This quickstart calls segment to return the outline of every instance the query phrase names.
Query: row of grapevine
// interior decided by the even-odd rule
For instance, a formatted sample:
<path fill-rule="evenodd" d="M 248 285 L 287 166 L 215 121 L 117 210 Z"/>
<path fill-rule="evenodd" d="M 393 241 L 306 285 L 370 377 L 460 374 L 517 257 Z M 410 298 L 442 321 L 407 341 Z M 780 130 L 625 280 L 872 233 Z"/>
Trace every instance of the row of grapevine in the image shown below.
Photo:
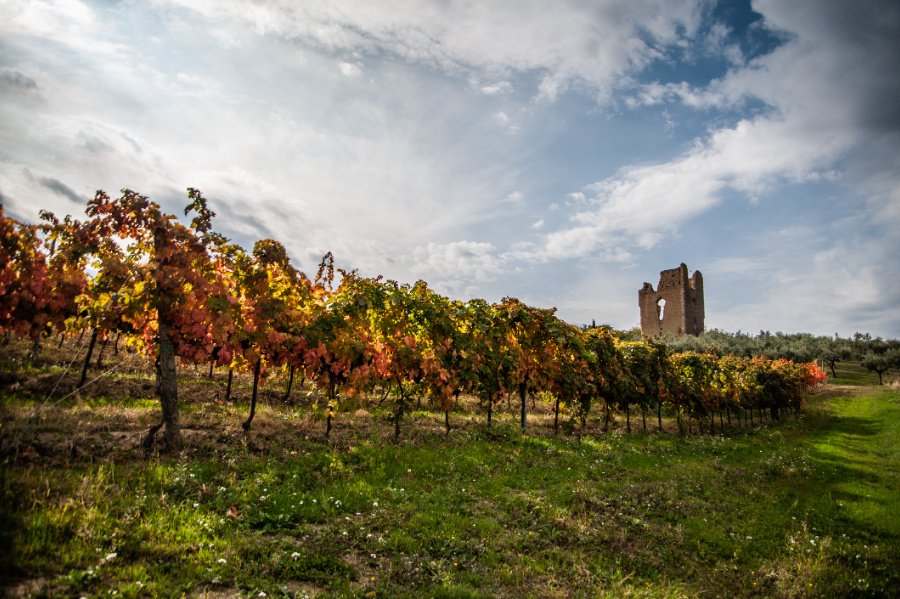
<path fill-rule="evenodd" d="M 670 353 L 665 345 L 649 341 L 624 343 L 604 328 L 580 329 L 557 318 L 553 309 L 536 308 L 509 297 L 494 305 L 483 300 L 455 301 L 434 292 L 422 281 L 409 285 L 335 269 L 332 255 L 326 254 L 312 279 L 292 265 L 284 247 L 275 240 L 258 241 L 250 254 L 212 230 L 212 213 L 200 192 L 191 188 L 185 215 L 193 215 L 188 227 L 146 197 L 126 189 L 117 200 L 100 191 L 88 202 L 85 221 L 43 213 L 41 225 L 26 225 L 0 214 L 0 332 L 39 339 L 52 333 L 91 332 L 85 372 L 96 340 L 122 336 L 132 348 L 154 358 L 163 420 L 146 436 L 148 444 L 162 426 L 170 449 L 180 445 L 176 361 L 226 367 L 237 370 L 253 373 L 253 391 L 245 431 L 252 427 L 259 381 L 281 369 L 315 383 L 327 401 L 326 435 L 342 398 L 380 390 L 392 403 L 396 436 L 413 398 L 426 398 L 444 411 L 448 431 L 450 406 L 462 392 L 480 397 L 490 427 L 494 405 L 511 394 L 519 396 L 522 426 L 527 426 L 527 395 L 542 392 L 555 399 L 555 426 L 559 425 L 560 403 L 571 407 L 571 423 L 584 423 L 593 403 L 627 414 L 629 430 L 632 409 L 640 409 L 646 427 L 646 412 L 655 408 L 660 424 L 663 408 L 676 412 L 679 422 L 705 422 L 712 431 L 714 414 L 732 416 L 766 408 L 774 418 L 785 409 L 797 409 L 805 391 L 825 377 L 814 364 L 796 365 L 787 361 Z"/>

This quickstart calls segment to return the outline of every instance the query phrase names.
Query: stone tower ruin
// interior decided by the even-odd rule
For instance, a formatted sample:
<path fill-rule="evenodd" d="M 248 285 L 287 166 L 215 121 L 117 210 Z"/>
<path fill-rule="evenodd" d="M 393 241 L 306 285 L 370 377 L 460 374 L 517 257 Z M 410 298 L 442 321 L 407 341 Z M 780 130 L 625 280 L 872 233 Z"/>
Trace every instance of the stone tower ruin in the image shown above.
<path fill-rule="evenodd" d="M 689 277 L 687 267 L 683 262 L 679 267 L 660 272 L 659 286 L 655 291 L 651 284 L 645 282 L 639 293 L 639 302 L 641 321 L 641 331 L 644 336 L 655 337 L 665 334 L 683 335 L 687 334 L 696 335 L 703 332 L 705 315 L 702 274 L 698 271 Z"/>

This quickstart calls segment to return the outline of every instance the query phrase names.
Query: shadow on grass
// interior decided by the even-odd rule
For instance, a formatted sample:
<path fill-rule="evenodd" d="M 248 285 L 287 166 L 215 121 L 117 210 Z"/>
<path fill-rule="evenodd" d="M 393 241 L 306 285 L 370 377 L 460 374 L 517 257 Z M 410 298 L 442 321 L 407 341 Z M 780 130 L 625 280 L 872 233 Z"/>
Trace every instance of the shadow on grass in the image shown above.
<path fill-rule="evenodd" d="M 810 458 L 815 466 L 816 475 L 809 483 L 808 493 L 812 496 L 827 495 L 827 499 L 845 508 L 839 511 L 840 519 L 852 523 L 854 528 L 898 546 L 900 538 L 900 496 L 895 491 L 900 483 L 897 467 L 889 452 L 890 439 L 896 435 L 896 409 L 871 397 L 864 400 L 831 401 L 830 410 L 817 413 L 805 438 Z M 863 402 L 855 404 L 845 403 L 846 401 Z M 853 410 L 856 414 L 841 413 Z"/>
<path fill-rule="evenodd" d="M 880 419 L 873 417 L 849 416 L 839 416 L 833 413 L 821 414 L 814 416 L 815 420 L 812 422 L 814 429 L 807 436 L 812 440 L 825 440 L 837 433 L 854 437 L 868 437 L 880 434 L 883 429 L 883 423 Z"/>

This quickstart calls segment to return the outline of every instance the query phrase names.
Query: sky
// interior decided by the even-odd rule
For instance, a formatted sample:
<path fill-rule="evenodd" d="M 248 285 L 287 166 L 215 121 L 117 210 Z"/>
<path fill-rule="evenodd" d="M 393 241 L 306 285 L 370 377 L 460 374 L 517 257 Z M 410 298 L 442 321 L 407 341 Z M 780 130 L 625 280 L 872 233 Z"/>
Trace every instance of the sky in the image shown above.
<path fill-rule="evenodd" d="M 574 324 L 603 323 L 624 329 L 639 325 L 637 293 L 645 281 L 657 285 L 660 271 L 684 263 L 704 276 L 707 328 L 755 333 L 762 330 L 848 336 L 857 331 L 900 338 L 900 3 L 893 0 L 730 0 L 431 0 L 142 0 L 138 1 L 0 0 L 0 203 L 15 218 L 34 223 L 41 208 L 79 217 L 96 190 L 136 189 L 178 215 L 187 203 L 186 187 L 199 187 L 210 202 L 217 230 L 248 248 L 260 238 L 281 240 L 299 268 L 312 273 L 323 253 L 333 251 L 338 266 L 411 284 L 421 278 L 437 291 L 456 299 L 516 297 L 534 306 L 557 307 L 559 316 Z"/>

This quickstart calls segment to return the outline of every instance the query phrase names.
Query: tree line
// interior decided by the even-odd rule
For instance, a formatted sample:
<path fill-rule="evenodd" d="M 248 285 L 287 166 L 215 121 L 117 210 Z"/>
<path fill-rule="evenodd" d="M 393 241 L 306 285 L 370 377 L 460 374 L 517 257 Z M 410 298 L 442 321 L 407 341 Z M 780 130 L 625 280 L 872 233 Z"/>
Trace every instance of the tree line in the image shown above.
<path fill-rule="evenodd" d="M 879 384 L 883 384 L 883 375 L 892 370 L 900 370 L 900 340 L 875 337 L 868 333 L 857 332 L 851 337 L 843 338 L 836 334 L 832 337 L 800 333 L 789 334 L 761 331 L 756 336 L 740 332 L 732 333 L 712 329 L 697 336 L 668 336 L 661 338 L 673 351 L 684 352 L 711 353 L 716 355 L 761 356 L 771 359 L 787 359 L 797 362 L 819 361 L 830 370 L 832 378 L 838 378 L 837 363 L 855 361 L 878 376 Z"/>
<path fill-rule="evenodd" d="M 527 397 L 539 395 L 554 403 L 554 428 L 558 430 L 561 404 L 569 408 L 566 426 L 583 428 L 592 405 L 603 406 L 605 429 L 612 413 L 624 413 L 629 432 L 633 414 L 640 414 L 643 429 L 654 412 L 661 430 L 663 410 L 674 412 L 680 429 L 713 431 L 751 425 L 757 420 L 799 410 L 805 393 L 826 378 L 817 364 L 752 353 L 680 347 L 674 341 L 626 340 L 607 327 L 578 327 L 559 319 L 553 309 L 532 307 L 512 297 L 493 304 L 480 299 L 459 302 L 436 293 L 423 280 L 411 285 L 335 268 L 333 256 L 327 252 L 311 277 L 292 265 L 284 246 L 276 240 L 258 240 L 249 252 L 213 230 L 213 214 L 199 190 L 188 189 L 187 225 L 145 196 L 127 189 L 116 199 L 101 191 L 87 203 L 84 220 L 42 211 L 40 225 L 21 224 L 0 211 L 0 333 L 32 339 L 34 353 L 49 335 L 91 335 L 79 385 L 83 385 L 97 341 L 103 349 L 110 339 L 147 356 L 155 368 L 162 418 L 143 438 L 148 448 L 162 428 L 165 447 L 175 449 L 181 445 L 177 373 L 179 363 L 228 368 L 227 397 L 235 370 L 252 375 L 252 393 L 244 430 L 249 431 L 255 416 L 258 385 L 275 371 L 288 373 L 288 396 L 296 374 L 315 385 L 324 399 L 326 437 L 344 398 L 379 392 L 390 405 L 395 437 L 401 435 L 401 421 L 416 399 L 425 398 L 444 413 L 445 426 L 450 430 L 450 410 L 461 393 L 478 397 L 490 427 L 496 403 L 518 397 L 522 428 L 527 426 Z"/>

